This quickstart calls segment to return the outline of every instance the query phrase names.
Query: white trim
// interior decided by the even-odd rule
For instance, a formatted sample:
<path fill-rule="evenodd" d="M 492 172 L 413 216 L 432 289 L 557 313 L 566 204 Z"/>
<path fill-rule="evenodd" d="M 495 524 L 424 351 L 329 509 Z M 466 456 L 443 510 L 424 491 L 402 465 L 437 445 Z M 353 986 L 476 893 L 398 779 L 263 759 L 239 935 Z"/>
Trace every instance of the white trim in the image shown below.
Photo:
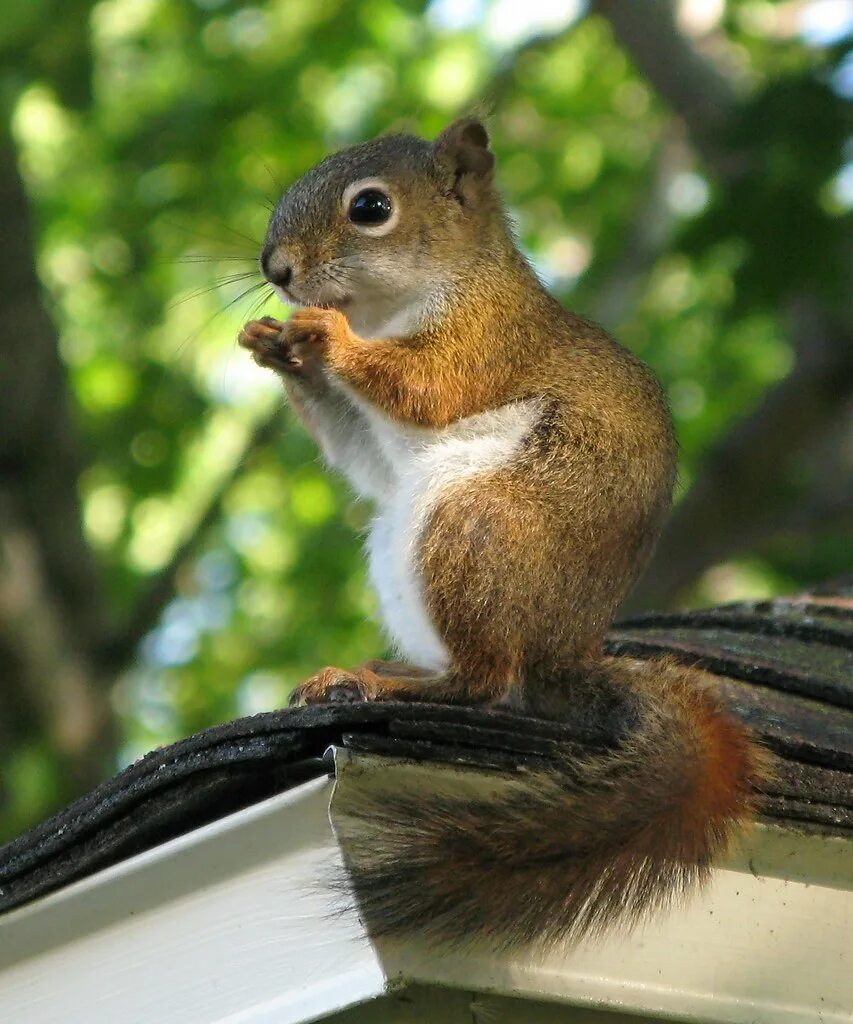
<path fill-rule="evenodd" d="M 739 856 L 715 873 L 710 887 L 692 902 L 630 936 L 615 936 L 578 949 L 537 956 L 499 956 L 482 947 L 446 953 L 411 943 L 370 942 L 353 910 L 340 911 L 325 882 L 344 860 L 331 823 L 350 786 L 365 787 L 390 776 L 408 788 L 429 784 L 432 773 L 454 771 L 464 787 L 501 787 L 503 776 L 343 754 L 338 757 L 338 785 L 321 778 L 188 834 L 0 918 L 0 1021 L 30 1024 L 307 1024 L 372 1000 L 393 1000 L 393 992 L 413 982 L 435 991 L 435 1006 L 444 1006 L 438 987 L 491 994 L 475 1001 L 479 1007 L 503 996 L 537 1002 L 536 1019 L 552 1019 L 539 1004 L 618 1010 L 627 1016 L 727 1024 L 849 1024 L 853 1019 L 853 845 L 845 840 L 758 827 Z M 397 1021 L 397 1015 L 382 1016 L 379 1002 L 363 1019 Z M 766 873 L 752 874 L 750 863 Z"/>
<path fill-rule="evenodd" d="M 223 819 L 127 861 L 0 918 L 0 1021 L 18 1024 L 209 1024 L 216 1022 L 299 1024 L 384 993 L 385 974 L 355 914 L 337 915 L 333 897 L 321 882 L 342 865 L 328 822 L 328 801 L 334 783 L 322 778 Z"/>

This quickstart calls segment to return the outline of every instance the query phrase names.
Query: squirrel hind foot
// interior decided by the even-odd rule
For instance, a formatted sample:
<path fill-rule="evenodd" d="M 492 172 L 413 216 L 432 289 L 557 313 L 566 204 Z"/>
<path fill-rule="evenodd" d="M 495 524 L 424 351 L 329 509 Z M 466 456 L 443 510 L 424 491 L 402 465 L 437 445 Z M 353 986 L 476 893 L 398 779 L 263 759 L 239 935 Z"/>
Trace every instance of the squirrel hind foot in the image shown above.
<path fill-rule="evenodd" d="M 383 662 L 374 660 L 352 669 L 346 670 L 334 667 L 324 668 L 299 685 L 294 691 L 290 701 L 290 705 L 371 701 L 379 700 L 461 704 L 474 706 L 491 705 L 502 689 L 489 680 L 484 680 L 481 686 L 475 685 L 465 676 L 465 682 L 455 670 L 440 673 L 398 662 Z"/>
<path fill-rule="evenodd" d="M 411 675 L 394 672 L 383 674 L 380 670 L 382 663 L 369 662 L 356 668 L 346 670 L 335 667 L 324 668 L 295 688 L 290 700 L 290 705 L 334 703 L 356 703 L 379 700 L 431 700 L 426 687 L 418 686 L 422 681 L 428 685 L 433 676 L 415 668 L 410 668 Z M 397 666 L 406 671 L 407 666 Z"/>
<path fill-rule="evenodd" d="M 328 703 L 349 704 L 359 703 L 372 699 L 372 694 L 363 686 L 356 672 L 328 667 L 301 683 L 293 692 L 289 701 L 289 706 L 297 706 Z"/>

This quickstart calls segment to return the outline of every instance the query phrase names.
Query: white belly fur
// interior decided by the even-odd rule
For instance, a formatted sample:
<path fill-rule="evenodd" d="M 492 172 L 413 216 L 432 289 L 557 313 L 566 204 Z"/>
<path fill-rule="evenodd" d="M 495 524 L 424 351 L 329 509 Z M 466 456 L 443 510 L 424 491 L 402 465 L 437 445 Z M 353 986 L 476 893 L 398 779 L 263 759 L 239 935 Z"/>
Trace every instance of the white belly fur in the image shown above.
<path fill-rule="evenodd" d="M 541 401 L 529 400 L 482 413 L 438 430 L 400 427 L 351 392 L 349 396 L 369 422 L 375 441 L 392 468 L 394 485 L 380 502 L 367 539 L 370 578 L 378 594 L 384 627 L 399 656 L 423 668 L 441 671 L 449 665 L 449 653 L 429 618 L 417 569 L 419 539 L 429 514 L 443 491 L 456 481 L 509 463 L 541 415 Z"/>

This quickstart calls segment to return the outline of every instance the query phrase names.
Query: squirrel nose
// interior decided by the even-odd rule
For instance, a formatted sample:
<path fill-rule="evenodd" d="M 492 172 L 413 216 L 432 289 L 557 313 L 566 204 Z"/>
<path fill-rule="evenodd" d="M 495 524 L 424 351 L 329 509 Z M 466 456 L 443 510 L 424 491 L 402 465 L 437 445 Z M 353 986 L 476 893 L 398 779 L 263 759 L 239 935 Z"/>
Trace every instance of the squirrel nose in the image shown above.
<path fill-rule="evenodd" d="M 287 287 L 291 280 L 293 275 L 292 269 L 289 265 L 281 268 L 277 268 L 266 273 L 267 279 L 273 284 L 283 287 Z"/>
<path fill-rule="evenodd" d="M 260 261 L 261 270 L 268 281 L 274 285 L 285 287 L 290 283 L 293 275 L 293 268 L 286 261 L 281 253 L 276 253 L 272 250 L 265 250 L 262 254 Z"/>

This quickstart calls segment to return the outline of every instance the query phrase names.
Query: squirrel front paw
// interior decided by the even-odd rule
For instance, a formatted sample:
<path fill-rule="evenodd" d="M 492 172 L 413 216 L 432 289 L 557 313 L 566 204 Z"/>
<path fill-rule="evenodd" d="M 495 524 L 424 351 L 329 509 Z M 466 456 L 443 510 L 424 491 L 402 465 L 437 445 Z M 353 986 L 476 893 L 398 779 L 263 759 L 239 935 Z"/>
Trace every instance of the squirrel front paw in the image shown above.
<path fill-rule="evenodd" d="M 249 351 L 257 365 L 283 373 L 291 373 L 299 368 L 287 346 L 282 343 L 282 333 L 287 324 L 271 317 L 264 317 L 246 323 L 238 336 L 238 344 Z"/>
<path fill-rule="evenodd" d="M 246 323 L 238 338 L 239 344 L 251 352 L 254 359 L 259 365 L 283 374 L 306 373 L 323 363 L 330 344 L 344 340 L 351 334 L 347 319 L 336 310 L 308 307 L 295 312 L 288 321 L 283 322 L 267 317 Z"/>

